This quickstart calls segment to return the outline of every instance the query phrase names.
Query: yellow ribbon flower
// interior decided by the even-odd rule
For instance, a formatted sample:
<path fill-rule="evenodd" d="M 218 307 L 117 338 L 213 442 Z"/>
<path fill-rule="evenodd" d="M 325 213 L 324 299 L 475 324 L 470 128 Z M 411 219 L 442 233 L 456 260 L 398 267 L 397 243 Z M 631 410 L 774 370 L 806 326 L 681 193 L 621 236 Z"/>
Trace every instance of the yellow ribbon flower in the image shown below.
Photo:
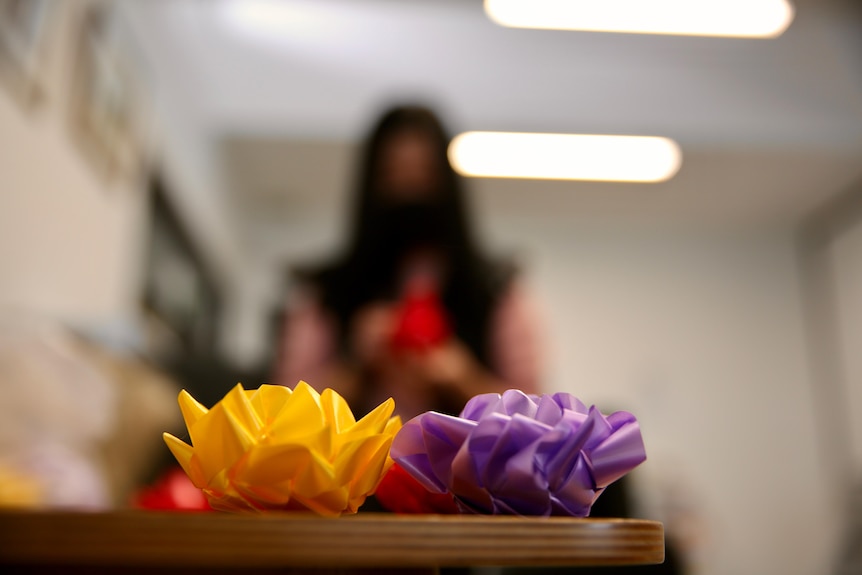
<path fill-rule="evenodd" d="M 330 388 L 320 394 L 302 380 L 293 390 L 283 386 L 263 385 L 257 390 L 246 390 L 239 384 L 209 411 L 184 390 L 179 394 L 179 403 L 191 440 L 191 446 L 170 434 L 164 433 L 165 442 L 194 484 L 203 491 L 214 508 L 232 511 L 275 509 L 290 510 L 310 510 L 326 516 L 354 513 L 374 490 L 392 463 L 388 453 L 394 436 L 401 426 L 400 417 L 391 417 L 395 401 L 390 398 L 357 422 L 346 401 Z"/>

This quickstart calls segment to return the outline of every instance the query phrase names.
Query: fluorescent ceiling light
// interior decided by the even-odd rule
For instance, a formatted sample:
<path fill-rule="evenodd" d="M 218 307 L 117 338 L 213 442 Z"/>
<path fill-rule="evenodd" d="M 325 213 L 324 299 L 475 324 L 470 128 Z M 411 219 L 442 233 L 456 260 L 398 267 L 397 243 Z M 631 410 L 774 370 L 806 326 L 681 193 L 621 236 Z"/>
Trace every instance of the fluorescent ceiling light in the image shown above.
<path fill-rule="evenodd" d="M 454 138 L 447 152 L 455 170 L 464 176 L 481 177 L 640 182 L 661 182 L 673 177 L 681 166 L 682 156 L 679 146 L 673 140 L 661 137 L 637 136 L 485 132 L 465 132 Z"/>
<path fill-rule="evenodd" d="M 530 28 L 633 33 L 762 38 L 775 38 L 787 29 L 794 17 L 794 9 L 788 0 L 485 0 L 485 11 L 492 20 L 504 26 Z"/>

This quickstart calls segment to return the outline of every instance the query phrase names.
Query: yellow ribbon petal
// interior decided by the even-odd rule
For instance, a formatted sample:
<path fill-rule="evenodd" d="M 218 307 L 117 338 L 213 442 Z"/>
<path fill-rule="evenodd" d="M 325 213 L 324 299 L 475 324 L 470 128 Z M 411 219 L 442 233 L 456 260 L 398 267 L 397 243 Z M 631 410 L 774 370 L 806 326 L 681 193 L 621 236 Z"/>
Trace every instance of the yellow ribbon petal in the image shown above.
<path fill-rule="evenodd" d="M 194 399 L 189 393 L 184 390 L 182 390 L 179 395 L 178 400 L 184 421 L 187 428 L 189 428 L 196 423 L 199 419 L 205 415 L 208 411 L 205 407 Z"/>
<path fill-rule="evenodd" d="M 325 418 L 333 426 L 333 430 L 336 434 L 341 433 L 355 425 L 356 420 L 345 399 L 332 389 L 325 389 L 321 395 L 321 403 Z"/>
<path fill-rule="evenodd" d="M 320 402 L 320 396 L 307 384 L 300 382 L 293 391 L 291 395 L 277 414 L 269 430 L 272 435 L 286 440 L 293 438 L 312 436 L 324 428 L 326 424 Z"/>
<path fill-rule="evenodd" d="M 380 434 L 366 438 L 355 440 L 345 445 L 335 462 L 334 466 L 337 471 L 336 480 L 341 484 L 353 484 L 361 477 L 368 468 L 377 465 L 375 473 L 379 474 L 380 468 L 385 460 L 392 438 Z M 382 451 L 382 460 L 377 454 Z"/>
<path fill-rule="evenodd" d="M 194 451 L 192 447 L 169 433 L 163 433 L 163 438 L 169 449 L 183 469 L 195 485 L 197 487 L 201 488 L 205 487 L 206 483 L 201 475 L 193 470 L 192 460 L 194 455 Z"/>
<path fill-rule="evenodd" d="M 344 487 L 339 487 L 332 490 L 324 492 L 310 498 L 299 495 L 296 496 L 296 501 L 302 504 L 302 506 L 323 516 L 332 517 L 336 517 L 342 514 L 348 507 L 349 503 L 348 490 Z M 349 512 L 356 512 L 355 508 Z"/>
<path fill-rule="evenodd" d="M 249 436 L 257 436 L 261 426 L 261 422 L 260 418 L 254 409 L 246 393 L 241 384 L 238 384 L 218 403 L 244 430 Z"/>
<path fill-rule="evenodd" d="M 247 485 L 273 485 L 284 482 L 286 478 L 293 478 L 300 474 L 310 465 L 311 453 L 307 446 L 293 444 L 291 445 L 259 445 L 252 449 L 243 465 L 236 473 L 235 481 Z"/>
<path fill-rule="evenodd" d="M 389 398 L 361 419 L 353 426 L 339 436 L 339 444 L 341 445 L 359 438 L 378 434 L 383 432 L 387 424 L 394 409 L 394 400 Z"/>
<path fill-rule="evenodd" d="M 227 413 L 220 403 L 209 410 L 207 415 L 196 422 L 189 430 L 195 452 L 200 461 L 205 481 L 209 482 L 218 472 L 232 465 L 241 458 L 245 450 L 243 443 L 229 422 Z"/>
<path fill-rule="evenodd" d="M 268 426 L 276 419 L 277 415 L 291 395 L 293 390 L 284 386 L 276 385 L 262 385 L 261 387 L 248 393 L 252 405 L 255 411 L 258 415 L 264 426 Z"/>

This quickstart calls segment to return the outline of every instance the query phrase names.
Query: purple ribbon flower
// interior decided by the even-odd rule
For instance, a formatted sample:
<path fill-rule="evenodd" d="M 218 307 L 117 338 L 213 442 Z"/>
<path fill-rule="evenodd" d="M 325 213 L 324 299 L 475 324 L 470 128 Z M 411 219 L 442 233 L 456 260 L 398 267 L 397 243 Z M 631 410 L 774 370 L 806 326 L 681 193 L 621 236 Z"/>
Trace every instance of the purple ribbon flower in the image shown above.
<path fill-rule="evenodd" d="M 593 503 L 603 490 L 646 459 L 645 450 L 638 423 L 632 414 L 622 411 L 606 416 L 593 406 L 588 409 L 581 401 L 567 393 L 537 396 L 510 389 L 503 394 L 484 394 L 471 398 L 458 417 L 428 411 L 407 422 L 396 436 L 391 448 L 391 457 L 428 489 L 435 492 L 451 492 L 463 511 L 484 514 L 509 514 L 529 516 L 588 516 Z"/>

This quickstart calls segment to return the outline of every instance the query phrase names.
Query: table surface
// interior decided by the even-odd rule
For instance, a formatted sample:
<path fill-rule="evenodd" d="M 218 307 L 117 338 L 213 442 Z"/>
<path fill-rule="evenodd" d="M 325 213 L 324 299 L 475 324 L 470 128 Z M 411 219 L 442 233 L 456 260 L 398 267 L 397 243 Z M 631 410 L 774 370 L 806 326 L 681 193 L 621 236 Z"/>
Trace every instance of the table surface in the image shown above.
<path fill-rule="evenodd" d="M 1 511 L 0 516 L 0 564 L 85 565 L 130 565 L 156 567 L 332 568 L 551 565 L 605 565 L 652 564 L 664 561 L 664 531 L 660 522 L 632 519 L 533 518 L 493 516 L 398 515 L 366 513 L 334 519 L 294 513 L 270 513 L 255 515 L 129 511 L 99 513 Z"/>

